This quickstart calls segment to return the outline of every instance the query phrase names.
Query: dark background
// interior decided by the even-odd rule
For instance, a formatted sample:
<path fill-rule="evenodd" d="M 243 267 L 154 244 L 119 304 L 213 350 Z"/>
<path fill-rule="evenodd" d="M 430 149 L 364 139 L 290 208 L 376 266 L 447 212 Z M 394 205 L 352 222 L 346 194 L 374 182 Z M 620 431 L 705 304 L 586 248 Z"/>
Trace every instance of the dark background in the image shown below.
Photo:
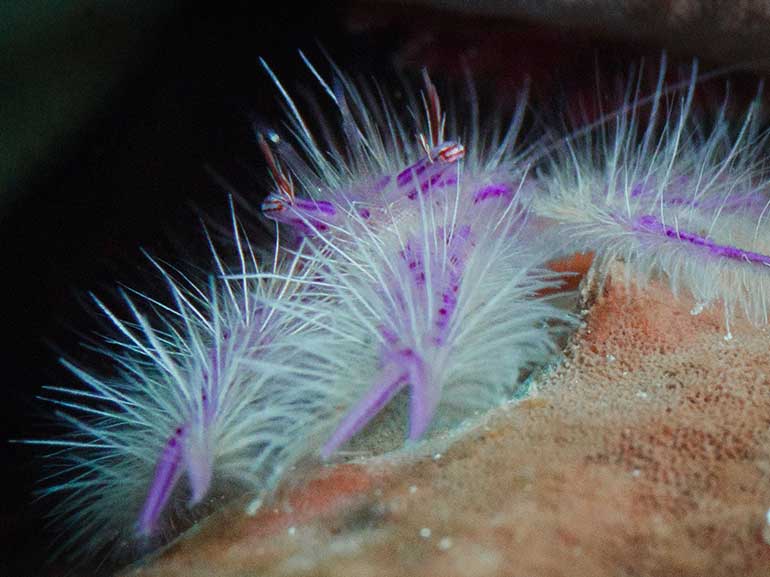
<path fill-rule="evenodd" d="M 346 72 L 375 76 L 398 67 L 413 72 L 427 64 L 434 76 L 461 77 L 463 65 L 471 68 L 482 86 L 500 101 L 510 100 L 524 76 L 532 78 L 535 98 L 560 108 L 559 97 L 596 87 L 590 78 L 598 62 L 608 75 L 619 73 L 642 53 L 656 61 L 660 48 L 600 39 L 595 33 L 569 31 L 495 18 L 461 16 L 393 5 L 381 7 L 345 2 L 274 2 L 263 8 L 255 2 L 215 2 L 198 9 L 193 3 L 155 2 L 74 2 L 67 14 L 52 14 L 45 2 L 30 2 L 40 10 L 15 15 L 16 27 L 0 12 L 0 160 L 0 240 L 2 271 L 0 315 L 6 336 L 0 359 L 3 399 L 0 405 L 0 439 L 44 438 L 57 432 L 50 419 L 52 407 L 35 398 L 43 385 L 73 385 L 77 382 L 56 362 L 61 353 L 99 365 L 77 344 L 100 326 L 87 302 L 87 291 L 109 296 L 118 282 L 144 289 L 149 268 L 139 248 L 166 259 L 207 263 L 197 218 L 200 213 L 222 220 L 227 212 L 227 192 L 210 174 L 208 166 L 228 181 L 236 192 L 256 204 L 265 193 L 266 175 L 253 133 L 253 123 L 279 124 L 277 93 L 257 61 L 263 55 L 290 90 L 311 81 L 296 51 L 301 49 L 323 64 L 322 46 Z M 31 446 L 2 442 L 0 456 L 7 485 L 0 506 L 0 575 L 70 575 L 64 562 L 43 567 L 52 533 L 44 527 L 48 501 L 33 502 L 34 482 L 41 477 L 39 452 Z"/>
<path fill-rule="evenodd" d="M 21 131 L 38 130 L 48 144 L 33 161 L 14 163 L 18 141 L 7 143 L 2 153 L 12 166 L 0 208 L 0 245 L 2 252 L 0 315 L 6 336 L 0 360 L 3 396 L 0 405 L 0 461 L 6 484 L 0 506 L 0 575 L 64 574 L 63 563 L 42 568 L 51 534 L 44 527 L 43 516 L 50 502 L 32 503 L 34 483 L 42 474 L 33 447 L 6 443 L 6 439 L 44 438 L 56 430 L 49 424 L 52 407 L 34 398 L 43 385 L 74 385 L 75 379 L 56 363 L 60 353 L 78 355 L 79 332 L 89 334 L 98 326 L 86 305 L 86 290 L 109 295 L 117 281 L 140 287 L 148 267 L 138 249 L 174 259 L 197 252 L 186 243 L 188 236 L 200 236 L 195 207 L 215 216 L 226 211 L 226 193 L 204 169 L 208 165 L 228 179 L 241 195 L 257 200 L 266 181 L 252 129 L 253 120 L 276 121 L 276 93 L 257 61 L 263 55 L 290 87 L 301 65 L 296 49 L 317 55 L 319 43 L 345 66 L 368 62 L 372 41 L 346 32 L 341 12 L 345 3 L 299 3 L 283 1 L 261 8 L 257 2 L 208 3 L 205 9 L 184 2 L 181 8 L 162 2 L 124 17 L 87 10 L 26 40 L 15 60 L 2 62 L 0 78 L 7 81 L 0 95 L 0 109 L 20 117 L 0 117 L 0 132 L 18 123 Z M 24 104 L 3 106 L 15 98 L 30 101 L 32 91 L 46 104 L 64 98 L 79 99 L 86 89 L 96 93 L 84 106 L 70 107 L 62 101 L 28 115 Z M 59 75 L 80 74 L 84 85 L 69 92 L 58 83 Z M 90 51 L 112 50 L 111 58 L 92 57 Z M 76 116 L 62 130 L 60 113 Z M 83 58 L 95 63 L 91 70 L 81 68 Z M 25 18 L 41 18 L 32 11 Z"/>

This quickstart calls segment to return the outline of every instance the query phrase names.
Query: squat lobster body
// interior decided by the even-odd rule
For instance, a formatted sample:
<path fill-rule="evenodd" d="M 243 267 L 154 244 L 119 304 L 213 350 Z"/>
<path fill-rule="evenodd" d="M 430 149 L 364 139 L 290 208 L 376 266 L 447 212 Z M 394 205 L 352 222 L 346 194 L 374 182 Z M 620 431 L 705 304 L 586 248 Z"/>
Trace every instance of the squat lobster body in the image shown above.
<path fill-rule="evenodd" d="M 348 138 L 346 152 L 320 162 L 314 175 L 292 172 L 293 181 L 317 182 L 310 199 L 276 190 L 262 206 L 266 217 L 286 224 L 305 240 L 297 251 L 317 267 L 319 284 L 333 298 L 297 313 L 316 317 L 319 328 L 337 340 L 341 358 L 357 360 L 340 370 L 341 359 L 328 358 L 328 371 L 337 371 L 342 388 L 361 387 L 357 402 L 350 406 L 319 452 L 326 460 L 367 426 L 401 390 L 409 390 L 409 439 L 421 439 L 432 425 L 443 403 L 462 412 L 499 403 L 512 396 L 522 374 L 554 352 L 554 327 L 570 321 L 570 316 L 538 296 L 542 290 L 559 285 L 554 275 L 541 268 L 547 256 L 526 244 L 519 230 L 526 217 L 525 203 L 519 194 L 528 174 L 527 160 L 516 157 L 510 132 L 487 157 L 473 150 L 468 160 L 465 145 L 444 138 L 445 121 L 435 87 L 425 74 L 425 125 L 412 145 L 404 150 L 400 141 L 386 142 L 382 152 L 392 158 L 367 154 L 379 137 L 365 115 L 385 113 L 359 110 L 349 116 L 346 102 L 362 100 L 351 86 L 348 96 L 329 90 L 340 106 Z M 357 165 L 367 167 L 368 172 L 353 175 L 344 187 L 322 177 L 347 172 L 333 162 L 358 151 Z M 275 182 L 288 181 L 281 161 L 266 151 Z M 309 147 L 314 138 L 307 134 L 303 147 Z M 398 127 L 392 132 L 403 135 L 411 131 Z M 275 210 L 277 196 L 281 196 L 281 211 Z M 351 124 L 363 117 L 362 128 Z"/>

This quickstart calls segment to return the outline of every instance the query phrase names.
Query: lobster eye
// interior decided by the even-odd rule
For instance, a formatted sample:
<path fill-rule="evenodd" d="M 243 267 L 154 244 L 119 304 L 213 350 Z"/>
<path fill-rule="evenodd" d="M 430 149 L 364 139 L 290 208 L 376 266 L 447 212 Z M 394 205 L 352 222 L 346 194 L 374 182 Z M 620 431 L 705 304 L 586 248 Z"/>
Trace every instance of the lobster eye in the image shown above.
<path fill-rule="evenodd" d="M 465 153 L 465 147 L 459 144 L 451 143 L 441 148 L 438 152 L 438 156 L 443 162 L 452 163 L 464 157 Z"/>
<path fill-rule="evenodd" d="M 285 206 L 283 202 L 275 197 L 269 197 L 264 200 L 261 206 L 261 210 L 264 212 L 281 212 L 285 210 Z"/>

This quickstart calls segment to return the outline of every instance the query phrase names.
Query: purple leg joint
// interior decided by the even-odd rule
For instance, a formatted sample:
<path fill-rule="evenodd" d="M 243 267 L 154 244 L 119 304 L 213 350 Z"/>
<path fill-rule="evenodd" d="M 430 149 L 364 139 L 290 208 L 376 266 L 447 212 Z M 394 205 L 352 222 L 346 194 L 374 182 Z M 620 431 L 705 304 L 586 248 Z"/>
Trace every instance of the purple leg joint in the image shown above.
<path fill-rule="evenodd" d="M 407 374 L 403 368 L 394 363 L 390 363 L 382 371 L 379 380 L 342 420 L 333 434 L 321 449 L 320 454 L 323 459 L 328 459 L 342 445 L 348 441 L 365 427 L 392 399 L 407 383 Z"/>
<path fill-rule="evenodd" d="M 652 215 L 643 215 L 637 219 L 633 228 L 638 231 L 662 234 L 670 238 L 702 247 L 707 250 L 713 255 L 739 261 L 770 266 L 770 256 L 727 245 L 721 245 L 701 236 L 665 225 Z"/>
<path fill-rule="evenodd" d="M 474 204 L 477 204 L 488 199 L 495 198 L 505 197 L 507 198 L 512 197 L 512 191 L 506 184 L 493 184 L 483 187 L 474 194 Z"/>
<path fill-rule="evenodd" d="M 140 514 L 137 526 L 137 533 L 142 536 L 148 537 L 154 532 L 159 517 L 164 508 L 181 473 L 180 466 L 182 458 L 182 444 L 185 434 L 185 427 L 179 427 L 169 439 L 157 463 L 152 483 Z"/>

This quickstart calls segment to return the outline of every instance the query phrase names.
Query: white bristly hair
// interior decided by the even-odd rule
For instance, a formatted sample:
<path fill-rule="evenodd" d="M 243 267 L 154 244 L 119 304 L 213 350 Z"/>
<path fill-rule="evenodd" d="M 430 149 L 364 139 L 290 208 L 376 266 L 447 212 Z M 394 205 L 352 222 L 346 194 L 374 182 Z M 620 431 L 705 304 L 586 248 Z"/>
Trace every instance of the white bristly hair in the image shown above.
<path fill-rule="evenodd" d="M 445 407 L 464 414 L 510 400 L 525 376 L 557 351 L 555 336 L 573 320 L 542 294 L 559 286 L 557 276 L 542 267 L 550 252 L 538 248 L 526 224 L 533 183 L 528 161 L 517 143 L 525 109 L 523 96 L 509 124 L 480 127 L 475 96 L 471 94 L 468 128 L 444 140 L 447 123 L 436 89 L 425 74 L 425 93 L 403 92 L 410 120 L 378 89 L 358 88 L 341 74 L 330 87 L 306 59 L 310 71 L 335 106 L 341 125 L 336 133 L 321 119 L 323 140 L 314 136 L 288 93 L 266 66 L 288 109 L 293 146 L 270 131 L 258 137 L 276 187 L 261 206 L 266 216 L 282 224 L 271 268 L 260 266 L 233 213 L 234 244 L 238 265 L 228 268 L 213 248 L 214 270 L 206 284 L 190 279 L 176 267 L 151 260 L 168 288 L 169 300 L 124 290 L 120 306 L 129 310 L 126 320 L 96 299 L 115 332 L 95 348 L 107 356 L 115 371 L 105 378 L 64 361 L 83 385 L 49 387 L 49 398 L 68 431 L 62 438 L 27 441 L 47 448 L 52 470 L 41 493 L 62 498 L 50 514 L 67 522 L 62 547 L 88 542 L 92 551 L 115 541 L 153 540 L 174 518 L 173 509 L 200 504 L 218 486 L 238 486 L 257 496 L 271 492 L 289 469 L 304 457 L 330 458 L 402 389 L 410 390 L 409 438 L 422 438 Z"/>
<path fill-rule="evenodd" d="M 570 315 L 558 309 L 539 293 L 558 286 L 557 276 L 543 268 L 543 253 L 532 250 L 521 221 L 526 217 L 516 205 L 516 191 L 508 198 L 488 199 L 484 208 L 473 204 L 473 193 L 494 185 L 482 175 L 464 173 L 460 166 L 457 183 L 444 193 L 444 202 L 418 200 L 415 210 L 392 211 L 397 215 L 376 230 L 359 220 L 356 232 L 347 239 L 321 233 L 312 245 L 309 258 L 325 278 L 335 279 L 335 298 L 315 307 L 314 313 L 322 317 L 319 326 L 333 334 L 338 346 L 326 348 L 332 354 L 324 360 L 328 367 L 346 367 L 337 372 L 339 387 L 358 390 L 358 400 L 342 417 L 335 431 L 320 452 L 326 459 L 363 428 L 401 389 L 410 389 L 409 438 L 420 439 L 443 409 L 466 416 L 511 400 L 528 371 L 547 362 L 557 349 L 555 335 L 570 322 Z"/>
<path fill-rule="evenodd" d="M 568 252 L 585 251 L 595 252 L 594 267 L 604 274 L 614 260 L 625 262 L 626 283 L 643 287 L 653 276 L 665 275 L 674 294 L 690 293 L 697 303 L 693 315 L 707 306 L 723 306 L 727 339 L 731 338 L 730 321 L 741 310 L 754 325 L 767 324 L 770 293 L 770 179 L 765 158 L 768 133 L 760 130 L 759 97 L 755 100 L 737 126 L 728 119 L 729 100 L 725 100 L 707 129 L 703 117 L 692 110 L 698 79 L 695 65 L 686 89 L 669 92 L 664 85 L 664 69 L 662 65 L 654 98 L 642 99 L 630 89 L 622 110 L 595 128 L 566 139 L 538 175 L 538 193 L 533 195 L 533 212 L 546 220 L 546 237 L 568 239 L 563 245 Z"/>
<path fill-rule="evenodd" d="M 419 119 L 416 109 L 422 107 L 425 119 L 407 127 L 386 98 L 375 99 L 342 77 L 333 90 L 309 64 L 341 115 L 342 146 L 332 138 L 319 145 L 287 92 L 267 66 L 291 114 L 297 149 L 273 136 L 277 159 L 263 138 L 262 145 L 277 188 L 263 204 L 263 212 L 303 239 L 298 254 L 315 269 L 334 298 L 312 306 L 298 301 L 287 303 L 285 310 L 329 333 L 337 342 L 326 362 L 329 367 L 344 367 L 336 379 L 341 389 L 359 388 L 357 403 L 348 410 L 320 452 L 326 459 L 361 430 L 404 388 L 410 391 L 409 438 L 418 440 L 428 429 L 441 405 L 469 412 L 510 400 L 524 372 L 545 361 L 554 351 L 555 326 L 562 327 L 571 318 L 538 295 L 559 285 L 555 276 L 542 268 L 549 252 L 535 249 L 526 226 L 526 203 L 532 187 L 528 164 L 516 144 L 525 108 L 522 98 L 506 130 L 481 131 L 472 105 L 470 131 L 463 135 L 471 148 L 455 140 L 444 140 L 446 120 L 435 88 L 425 73 L 425 89 L 420 98 L 406 96 L 413 106 L 413 117 Z"/>
<path fill-rule="evenodd" d="M 214 251 L 217 275 L 201 285 L 174 268 L 151 260 L 166 283 L 171 298 L 165 303 L 140 293 L 121 292 L 132 318 L 122 320 L 96 297 L 94 302 L 116 329 L 97 350 L 108 356 L 116 371 L 108 377 L 97 376 L 64 359 L 63 363 L 82 383 L 82 387 L 48 386 L 46 400 L 58 406 L 57 415 L 70 431 L 61 437 L 27 442 L 52 449 L 45 457 L 53 473 L 43 480 L 42 495 L 60 498 L 49 514 L 66 525 L 61 550 L 94 552 L 112 543 L 124 544 L 158 540 L 169 514 L 185 500 L 190 506 L 201 502 L 213 486 L 235 486 L 257 495 L 271 490 L 296 461 L 314 451 L 329 432 L 336 404 L 350 400 L 330 385 L 328 375 L 317 374 L 317 357 L 328 358 L 323 341 L 313 337 L 318 330 L 268 304 L 304 300 L 312 269 L 306 265 L 299 271 L 296 260 L 274 261 L 272 275 L 254 276 L 259 267 L 252 251 L 236 231 L 236 244 L 241 251 L 240 268 L 228 269 Z M 321 303 L 326 299 L 321 289 L 312 296 Z"/>

